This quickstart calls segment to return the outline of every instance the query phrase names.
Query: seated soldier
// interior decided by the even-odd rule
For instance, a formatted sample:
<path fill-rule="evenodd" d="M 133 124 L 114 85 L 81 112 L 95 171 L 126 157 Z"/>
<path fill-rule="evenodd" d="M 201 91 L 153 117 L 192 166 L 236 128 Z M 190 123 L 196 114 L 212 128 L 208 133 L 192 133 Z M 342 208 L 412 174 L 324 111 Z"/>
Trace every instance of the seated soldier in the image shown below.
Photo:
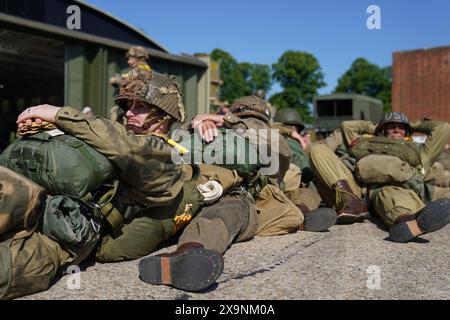
<path fill-rule="evenodd" d="M 343 121 L 341 128 L 343 140 L 351 155 L 356 158 L 356 170 L 353 174 L 326 145 L 317 144 L 311 147 L 310 155 L 311 165 L 318 179 L 318 188 L 326 195 L 324 199 L 338 211 L 338 215 L 345 215 L 346 221 L 355 222 L 366 209 L 366 204 L 362 197 L 362 187 L 367 187 L 367 200 L 371 211 L 382 219 L 390 229 L 391 241 L 406 242 L 422 234 L 435 231 L 445 226 L 450 220 L 450 199 L 432 201 L 424 183 L 424 178 L 430 169 L 430 164 L 436 160 L 443 148 L 450 134 L 450 127 L 447 122 L 423 120 L 411 125 L 404 113 L 392 112 L 383 116 L 377 126 L 368 121 Z M 428 138 L 422 148 L 413 143 L 411 137 L 413 130 L 427 134 Z"/>

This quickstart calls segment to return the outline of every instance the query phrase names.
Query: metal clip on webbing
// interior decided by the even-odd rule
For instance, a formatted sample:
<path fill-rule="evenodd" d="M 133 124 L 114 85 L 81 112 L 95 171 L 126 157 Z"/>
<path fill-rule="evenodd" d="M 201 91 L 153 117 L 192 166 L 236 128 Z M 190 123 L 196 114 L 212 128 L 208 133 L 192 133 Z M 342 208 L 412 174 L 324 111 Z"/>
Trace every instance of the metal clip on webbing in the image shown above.
<path fill-rule="evenodd" d="M 119 180 L 115 180 L 112 188 L 101 197 L 97 202 L 91 201 L 90 204 L 100 211 L 107 221 L 114 235 L 118 234 L 122 228 L 124 224 L 124 220 L 122 216 L 119 211 L 115 208 L 111 202 L 117 192 L 119 184 Z"/>

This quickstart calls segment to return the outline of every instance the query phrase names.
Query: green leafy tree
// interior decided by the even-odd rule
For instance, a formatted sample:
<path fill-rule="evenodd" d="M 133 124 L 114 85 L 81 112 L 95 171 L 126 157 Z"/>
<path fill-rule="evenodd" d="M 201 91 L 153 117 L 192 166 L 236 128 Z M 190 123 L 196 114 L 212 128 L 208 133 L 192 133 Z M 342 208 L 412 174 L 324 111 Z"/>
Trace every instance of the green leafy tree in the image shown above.
<path fill-rule="evenodd" d="M 220 62 L 220 76 L 223 83 L 220 88 L 220 99 L 224 101 L 228 101 L 230 103 L 235 99 L 244 95 L 244 87 L 245 85 L 241 70 L 238 67 L 238 63 L 236 59 L 226 51 L 217 48 L 212 51 L 211 55 L 211 59 Z"/>
<path fill-rule="evenodd" d="M 250 84 L 252 85 L 253 91 L 254 92 L 259 89 L 260 89 L 267 93 L 270 89 L 272 84 L 271 75 L 271 71 L 270 66 L 261 64 L 253 64 L 252 66 L 251 73 L 251 77 Z"/>
<path fill-rule="evenodd" d="M 237 67 L 238 68 L 243 80 L 244 86 L 242 95 L 249 95 L 253 94 L 253 86 L 251 82 L 252 74 L 252 64 L 250 63 L 245 62 L 243 63 L 239 63 Z"/>
<path fill-rule="evenodd" d="M 383 108 L 384 112 L 389 112 L 391 109 L 391 95 L 392 73 L 391 67 L 389 66 L 382 68 L 375 64 L 369 62 L 363 58 L 357 58 L 346 72 L 340 78 L 334 92 L 353 93 L 366 95 L 368 96 L 379 99 L 383 102 Z"/>
<path fill-rule="evenodd" d="M 271 71 L 269 65 L 257 64 L 246 63 L 239 63 L 238 68 L 239 68 L 244 80 L 244 95 L 251 95 L 260 89 L 267 93 L 270 89 L 272 84 L 271 77 Z"/>
<path fill-rule="evenodd" d="M 279 83 L 284 88 L 282 92 L 272 95 L 270 102 L 278 108 L 284 108 L 288 107 L 295 108 L 299 111 L 304 118 L 305 122 L 312 122 L 310 110 L 312 106 L 313 97 L 317 94 L 318 89 L 326 85 L 324 81 L 324 76 L 321 70 L 321 66 L 315 56 L 309 53 L 298 51 L 286 51 L 272 67 L 273 75 L 273 79 Z"/>
<path fill-rule="evenodd" d="M 254 94 L 256 90 L 261 89 L 266 92 L 270 90 L 271 84 L 271 71 L 269 66 L 260 64 L 252 64 L 247 62 L 239 63 L 237 61 L 232 55 L 225 51 L 217 48 L 211 52 L 211 59 L 215 60 L 220 62 L 220 76 L 223 81 L 223 84 L 220 88 L 220 99 L 225 100 L 231 103 L 235 99 L 247 95 Z"/>

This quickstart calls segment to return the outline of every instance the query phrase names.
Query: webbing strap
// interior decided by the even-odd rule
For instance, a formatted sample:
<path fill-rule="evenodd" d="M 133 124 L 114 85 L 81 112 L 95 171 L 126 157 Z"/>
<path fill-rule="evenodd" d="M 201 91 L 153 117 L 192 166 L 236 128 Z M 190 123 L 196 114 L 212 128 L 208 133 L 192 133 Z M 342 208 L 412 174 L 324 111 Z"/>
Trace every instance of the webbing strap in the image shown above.
<path fill-rule="evenodd" d="M 113 188 L 111 189 L 102 196 L 97 203 L 100 207 L 109 204 L 116 194 L 118 189 L 119 184 L 119 180 L 115 180 L 113 183 Z"/>
<path fill-rule="evenodd" d="M 118 210 L 111 203 L 107 203 L 99 208 L 101 212 L 107 221 L 110 227 L 113 234 L 114 235 L 118 235 L 124 224 L 124 221 L 122 216 Z"/>
<path fill-rule="evenodd" d="M 113 235 L 117 235 L 122 228 L 124 224 L 124 220 L 122 216 L 118 210 L 111 204 L 111 200 L 113 199 L 117 192 L 119 184 L 119 180 L 115 180 L 113 184 L 113 188 L 108 191 L 102 196 L 100 198 L 97 202 L 98 207 L 110 226 L 113 233 Z"/>
<path fill-rule="evenodd" d="M 110 227 L 113 235 L 117 235 L 120 231 L 124 225 L 124 221 L 123 217 L 119 211 L 111 202 L 117 192 L 119 184 L 119 180 L 114 180 L 113 187 L 100 197 L 100 198 L 97 202 L 93 202 L 93 197 L 91 193 L 86 194 L 81 200 L 92 204 L 99 210 L 106 220 Z"/>

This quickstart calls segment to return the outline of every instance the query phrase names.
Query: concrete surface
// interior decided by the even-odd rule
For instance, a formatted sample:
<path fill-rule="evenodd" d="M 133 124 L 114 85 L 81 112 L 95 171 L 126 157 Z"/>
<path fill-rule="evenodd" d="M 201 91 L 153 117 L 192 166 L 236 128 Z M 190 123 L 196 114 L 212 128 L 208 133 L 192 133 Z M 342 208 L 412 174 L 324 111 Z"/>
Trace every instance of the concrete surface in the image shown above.
<path fill-rule="evenodd" d="M 95 264 L 87 267 L 81 274 L 80 288 L 69 290 L 67 284 L 69 279 L 67 275 L 60 279 L 47 291 L 21 298 L 26 299 L 174 299 L 182 300 L 231 299 L 450 299 L 450 226 L 431 234 L 424 235 L 418 241 L 405 244 L 394 243 L 387 240 L 387 231 L 372 221 L 346 226 L 334 226 L 329 232 L 321 233 L 298 232 L 294 234 L 272 237 L 257 237 L 250 241 L 233 245 L 225 255 L 225 269 L 216 287 L 200 293 L 185 292 L 165 286 L 153 286 L 141 282 L 138 277 L 137 261 L 109 264 Z M 170 246 L 156 253 L 171 251 L 176 246 Z"/>

